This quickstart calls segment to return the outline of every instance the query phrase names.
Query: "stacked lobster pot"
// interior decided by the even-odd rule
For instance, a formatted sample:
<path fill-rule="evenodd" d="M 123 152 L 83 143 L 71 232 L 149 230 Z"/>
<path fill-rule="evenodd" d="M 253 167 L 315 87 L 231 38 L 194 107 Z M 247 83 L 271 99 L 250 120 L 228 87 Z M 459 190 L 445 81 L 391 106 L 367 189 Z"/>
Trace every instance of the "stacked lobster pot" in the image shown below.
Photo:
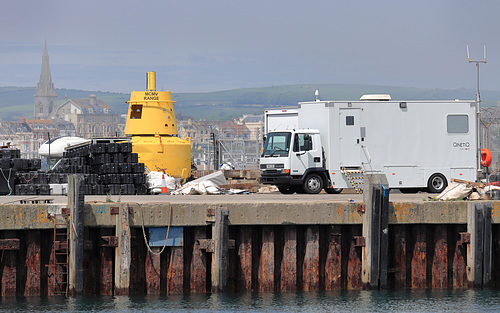
<path fill-rule="evenodd" d="M 30 159 L 25 159 L 21 158 L 21 154 L 19 149 L 7 148 L 0 148 L 0 195 L 10 195 L 16 193 L 16 184 L 23 179 L 23 175 L 31 176 L 29 174 L 38 171 L 41 167 L 41 159 L 36 158 Z M 48 186 L 46 185 L 37 184 L 32 186 L 33 194 L 39 194 L 48 192 Z"/>
<path fill-rule="evenodd" d="M 0 149 L 0 195 L 14 194 L 19 195 L 63 195 L 67 193 L 68 174 L 82 174 L 84 178 L 85 195 L 132 195 L 137 194 L 142 195 L 148 193 L 144 163 L 138 163 L 138 155 L 132 152 L 132 146 L 130 142 L 95 142 L 68 149 L 64 152 L 63 156 L 50 171 L 41 171 L 41 159 L 21 159 L 19 149 Z"/>
<path fill-rule="evenodd" d="M 103 195 L 107 194 L 118 195 L 122 195 L 147 194 L 146 177 L 144 163 L 138 163 L 138 155 L 132 152 L 132 144 L 129 142 L 96 142 L 69 149 L 64 153 L 63 157 L 53 169 L 53 173 L 66 174 L 79 173 L 83 174 L 85 182 L 85 194 L 90 195 Z"/>

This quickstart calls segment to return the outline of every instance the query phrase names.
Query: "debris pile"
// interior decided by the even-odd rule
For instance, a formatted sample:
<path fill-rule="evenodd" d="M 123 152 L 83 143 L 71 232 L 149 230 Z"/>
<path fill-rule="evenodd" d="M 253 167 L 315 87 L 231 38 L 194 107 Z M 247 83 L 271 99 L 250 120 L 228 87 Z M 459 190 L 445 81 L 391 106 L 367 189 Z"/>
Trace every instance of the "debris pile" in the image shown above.
<path fill-rule="evenodd" d="M 218 171 L 211 174 L 206 175 L 202 177 L 189 182 L 184 185 L 178 189 L 172 192 L 172 194 L 177 195 L 195 195 L 197 194 L 202 195 L 206 195 L 223 194 L 223 189 L 218 186 L 220 185 L 224 185 L 227 183 L 224 175 L 222 171 Z"/>
<path fill-rule="evenodd" d="M 478 182 L 473 182 L 457 179 L 452 179 L 450 184 L 448 185 L 446 189 L 437 196 L 430 199 L 435 200 L 447 201 L 454 200 L 488 200 L 492 198 L 496 198 L 496 194 L 500 194 L 500 187 L 491 185 L 486 186 L 485 184 Z"/>
<path fill-rule="evenodd" d="M 227 182 L 225 174 L 226 171 L 217 171 L 194 180 L 187 183 L 178 189 L 173 191 L 171 194 L 178 195 L 211 195 L 234 194 L 249 194 L 249 190 L 243 189 L 231 188 L 235 186 Z"/>

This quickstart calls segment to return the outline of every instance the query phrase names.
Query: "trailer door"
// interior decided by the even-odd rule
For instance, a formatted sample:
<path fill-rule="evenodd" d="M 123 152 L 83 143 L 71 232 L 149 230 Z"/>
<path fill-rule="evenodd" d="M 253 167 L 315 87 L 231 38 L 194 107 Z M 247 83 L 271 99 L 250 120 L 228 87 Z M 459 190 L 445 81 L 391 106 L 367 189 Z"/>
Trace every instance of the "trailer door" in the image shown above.
<path fill-rule="evenodd" d="M 360 120 L 360 108 L 340 108 L 339 112 L 340 116 L 339 122 L 340 146 L 339 144 L 340 165 L 343 167 L 361 167 L 361 146 L 363 138 L 361 137 Z"/>

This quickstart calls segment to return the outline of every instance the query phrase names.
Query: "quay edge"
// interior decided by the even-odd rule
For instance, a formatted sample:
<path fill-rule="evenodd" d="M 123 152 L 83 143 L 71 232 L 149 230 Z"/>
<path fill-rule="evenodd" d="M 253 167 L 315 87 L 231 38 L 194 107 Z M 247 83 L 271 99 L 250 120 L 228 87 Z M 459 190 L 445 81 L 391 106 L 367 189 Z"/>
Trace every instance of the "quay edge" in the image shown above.
<path fill-rule="evenodd" d="M 312 202 L 308 201 L 289 203 L 285 202 L 279 203 L 235 203 L 231 202 L 215 204 L 211 202 L 201 203 L 177 203 L 163 202 L 141 203 L 85 203 L 85 227 L 115 227 L 117 221 L 112 213 L 113 208 L 128 206 L 131 210 L 130 227 L 141 227 L 143 223 L 148 227 L 161 227 L 169 225 L 169 218 L 171 213 L 171 226 L 207 226 L 207 209 L 219 206 L 226 208 L 229 212 L 229 225 L 337 225 L 362 224 L 362 214 L 359 207 L 361 203 L 339 202 Z M 389 224 L 467 224 L 467 205 L 471 202 L 459 201 L 427 201 L 425 202 L 390 202 L 389 209 Z M 62 208 L 68 206 L 60 204 L 0 204 L 0 230 L 53 229 L 53 222 L 48 218 L 48 214 L 60 213 Z M 484 201 L 492 205 L 492 224 L 500 224 L 500 202 L 494 201 Z"/>

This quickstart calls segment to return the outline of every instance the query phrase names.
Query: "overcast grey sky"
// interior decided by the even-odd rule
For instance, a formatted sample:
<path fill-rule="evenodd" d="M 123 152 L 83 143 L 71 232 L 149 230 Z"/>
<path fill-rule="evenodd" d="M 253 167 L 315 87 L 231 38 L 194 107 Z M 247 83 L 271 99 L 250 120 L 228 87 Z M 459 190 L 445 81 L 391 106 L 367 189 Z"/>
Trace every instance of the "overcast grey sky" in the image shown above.
<path fill-rule="evenodd" d="M 287 84 L 318 83 L 346 83 L 441 88 L 476 88 L 476 66 L 467 62 L 466 44 L 470 45 L 471 59 L 483 59 L 483 44 L 487 45 L 487 65 L 481 65 L 481 89 L 499 89 L 500 57 L 500 1 L 426 0 L 413 1 L 399 0 L 308 1 L 292 0 L 285 1 L 259 0 L 246 1 L 230 0 L 166 0 L 162 1 L 98 0 L 74 1 L 60 0 L 3 1 L 0 23 L 0 86 L 35 86 L 39 79 L 44 40 L 47 40 L 53 80 L 57 88 L 126 92 L 145 89 L 145 71 L 157 71 L 157 89 L 175 92 L 199 92 Z"/>

